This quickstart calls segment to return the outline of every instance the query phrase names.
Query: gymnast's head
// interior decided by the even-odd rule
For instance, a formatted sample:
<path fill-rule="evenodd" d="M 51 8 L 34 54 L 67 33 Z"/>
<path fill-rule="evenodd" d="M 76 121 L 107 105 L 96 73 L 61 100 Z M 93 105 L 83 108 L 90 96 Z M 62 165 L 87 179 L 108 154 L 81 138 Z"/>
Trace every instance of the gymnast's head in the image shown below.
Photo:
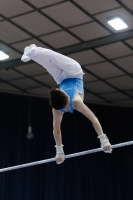
<path fill-rule="evenodd" d="M 52 89 L 50 91 L 49 104 L 50 102 L 51 107 L 55 109 L 56 110 L 60 110 L 64 108 L 65 108 L 68 103 L 69 96 L 62 90 L 61 90 L 57 88 L 52 87 Z"/>

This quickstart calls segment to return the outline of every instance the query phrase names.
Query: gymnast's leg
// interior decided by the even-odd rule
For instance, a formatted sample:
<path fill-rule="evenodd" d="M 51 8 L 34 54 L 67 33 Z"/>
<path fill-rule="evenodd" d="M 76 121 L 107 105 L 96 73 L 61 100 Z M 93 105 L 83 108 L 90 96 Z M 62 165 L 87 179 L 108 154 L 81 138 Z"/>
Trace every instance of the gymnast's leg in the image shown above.
<path fill-rule="evenodd" d="M 29 46 L 24 49 L 24 54 L 23 54 L 21 59 L 23 62 L 27 62 L 32 59 L 33 60 L 37 63 L 39 64 L 47 70 L 50 75 L 54 78 L 58 85 L 59 82 L 60 84 L 60 79 L 62 71 L 58 66 L 53 64 L 46 56 L 41 53 L 41 55 L 39 54 L 40 50 L 40 48 L 36 47 L 37 46 L 33 44 Z M 41 49 L 43 49 L 42 47 Z"/>
<path fill-rule="evenodd" d="M 43 67 L 47 69 L 47 70 L 51 75 L 52 69 L 50 72 L 49 66 L 45 64 L 46 60 L 48 61 L 46 62 L 52 63 L 56 67 L 57 72 L 56 73 L 57 75 L 60 68 L 60 72 L 61 74 L 61 70 L 68 74 L 68 75 L 73 76 L 75 77 L 79 75 L 83 75 L 84 74 L 81 67 L 78 62 L 68 57 L 51 50 L 45 48 L 37 47 L 37 46 L 33 44 L 25 48 L 24 54 L 21 59 L 25 62 L 29 61 L 31 59 L 43 66 Z M 57 67 L 59 68 L 57 71 Z"/>

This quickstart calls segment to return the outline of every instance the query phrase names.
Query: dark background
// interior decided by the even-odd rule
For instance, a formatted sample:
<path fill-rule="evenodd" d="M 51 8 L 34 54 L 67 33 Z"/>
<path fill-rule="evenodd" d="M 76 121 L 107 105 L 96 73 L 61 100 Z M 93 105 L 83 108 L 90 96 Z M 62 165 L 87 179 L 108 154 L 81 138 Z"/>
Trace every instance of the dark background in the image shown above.
<path fill-rule="evenodd" d="M 75 158 L 67 159 L 62 165 L 56 165 L 54 162 L 7 172 L 0 173 L 0 200 L 63 200 L 126 200 L 132 200 L 133 170 L 133 146 L 128 146 L 119 149 L 115 149 L 111 155 L 100 152 Z M 0 168 L 32 162 L 45 159 L 52 158 L 55 156 L 55 144 L 52 131 L 52 115 L 51 108 L 47 99 L 0 93 Z M 97 135 L 88 119 L 76 111 L 72 114 L 65 113 L 62 124 L 62 131 L 65 154 L 69 154 L 96 148 L 99 148 L 100 144 Z M 98 118 L 105 132 L 109 138 L 111 143 L 115 144 L 133 140 L 132 125 L 133 127 L 133 108 L 123 107 L 118 107 L 98 105 L 87 105 L 95 114 Z M 31 122 L 34 138 L 30 140 L 26 139 L 29 123 L 29 116 L 31 116 Z"/>

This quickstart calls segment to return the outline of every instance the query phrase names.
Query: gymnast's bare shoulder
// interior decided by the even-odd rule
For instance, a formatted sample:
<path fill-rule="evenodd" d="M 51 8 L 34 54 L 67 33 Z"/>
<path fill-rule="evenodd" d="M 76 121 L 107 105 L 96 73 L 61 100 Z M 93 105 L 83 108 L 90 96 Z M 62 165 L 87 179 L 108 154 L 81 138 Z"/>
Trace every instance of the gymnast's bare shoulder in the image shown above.
<path fill-rule="evenodd" d="M 90 116 L 91 114 L 92 116 L 92 113 L 88 107 L 84 104 L 82 95 L 78 94 L 78 96 L 77 94 L 73 100 L 73 103 L 74 109 L 80 112 L 90 119 L 91 121 Z M 88 116 L 89 114 L 89 118 Z"/>
<path fill-rule="evenodd" d="M 83 96 L 82 95 L 78 93 L 78 95 L 77 93 L 73 100 L 73 102 L 72 100 L 74 108 L 76 108 L 80 101 L 80 103 L 83 103 Z"/>

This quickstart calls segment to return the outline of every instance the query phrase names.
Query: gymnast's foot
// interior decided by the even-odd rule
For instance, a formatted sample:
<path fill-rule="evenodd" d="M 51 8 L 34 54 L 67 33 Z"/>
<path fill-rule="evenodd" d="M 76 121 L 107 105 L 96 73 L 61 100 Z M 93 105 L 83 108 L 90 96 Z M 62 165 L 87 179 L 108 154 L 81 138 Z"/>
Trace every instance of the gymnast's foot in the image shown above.
<path fill-rule="evenodd" d="M 31 60 L 32 58 L 33 57 L 37 55 L 38 54 L 37 50 L 37 46 L 35 44 L 31 44 L 33 45 L 28 46 L 24 49 L 24 53 L 22 57 L 21 58 L 21 59 L 23 62 L 27 62 Z"/>

